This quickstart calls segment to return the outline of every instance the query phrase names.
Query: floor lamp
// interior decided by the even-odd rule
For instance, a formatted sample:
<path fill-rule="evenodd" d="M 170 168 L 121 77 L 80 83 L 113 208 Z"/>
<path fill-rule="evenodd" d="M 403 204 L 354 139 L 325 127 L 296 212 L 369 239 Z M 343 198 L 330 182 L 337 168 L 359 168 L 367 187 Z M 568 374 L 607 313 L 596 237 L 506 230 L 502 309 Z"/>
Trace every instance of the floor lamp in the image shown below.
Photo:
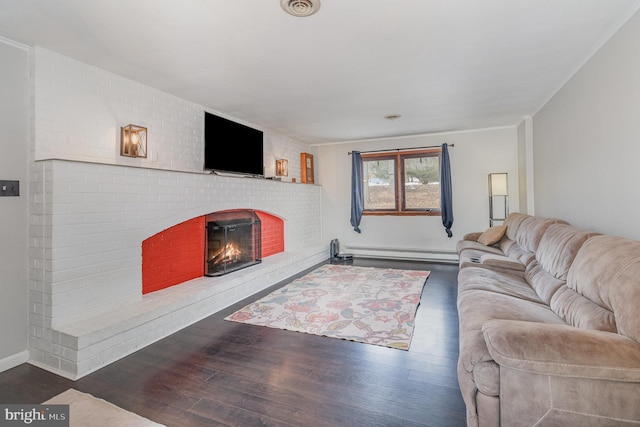
<path fill-rule="evenodd" d="M 502 224 L 508 215 L 509 211 L 508 204 L 508 173 L 492 173 L 488 175 L 489 189 L 489 194 L 490 226 L 498 225 Z"/>

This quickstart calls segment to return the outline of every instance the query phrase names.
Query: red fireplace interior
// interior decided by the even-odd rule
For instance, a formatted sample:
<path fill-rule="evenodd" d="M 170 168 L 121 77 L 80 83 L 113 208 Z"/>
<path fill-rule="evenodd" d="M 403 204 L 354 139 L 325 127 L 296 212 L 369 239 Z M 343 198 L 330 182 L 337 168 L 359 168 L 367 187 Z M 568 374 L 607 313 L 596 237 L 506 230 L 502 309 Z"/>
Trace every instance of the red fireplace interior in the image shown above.
<path fill-rule="evenodd" d="M 219 213 L 225 222 L 230 218 L 251 216 L 255 214 L 259 220 L 261 231 L 260 242 L 250 244 L 249 251 L 260 251 L 253 254 L 259 259 L 284 251 L 284 221 L 280 218 L 263 211 L 241 210 L 233 210 L 220 212 L 204 216 L 197 217 L 171 227 L 143 241 L 142 246 L 142 292 L 145 294 L 179 284 L 195 278 L 201 277 L 207 273 L 205 264 L 214 252 L 207 249 L 207 220 Z M 222 256 L 229 267 L 227 272 L 237 270 L 234 260 L 244 256 L 237 253 L 238 248 L 225 248 L 226 252 Z"/>

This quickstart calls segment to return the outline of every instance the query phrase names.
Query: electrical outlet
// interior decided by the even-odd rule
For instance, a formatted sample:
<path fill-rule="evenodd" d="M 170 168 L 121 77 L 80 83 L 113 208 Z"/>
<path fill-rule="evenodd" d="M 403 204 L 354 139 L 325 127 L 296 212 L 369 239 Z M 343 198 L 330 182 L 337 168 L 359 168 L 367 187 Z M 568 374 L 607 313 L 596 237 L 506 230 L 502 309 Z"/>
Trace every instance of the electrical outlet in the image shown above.
<path fill-rule="evenodd" d="M 19 196 L 19 181 L 14 181 L 0 180 L 0 196 Z"/>

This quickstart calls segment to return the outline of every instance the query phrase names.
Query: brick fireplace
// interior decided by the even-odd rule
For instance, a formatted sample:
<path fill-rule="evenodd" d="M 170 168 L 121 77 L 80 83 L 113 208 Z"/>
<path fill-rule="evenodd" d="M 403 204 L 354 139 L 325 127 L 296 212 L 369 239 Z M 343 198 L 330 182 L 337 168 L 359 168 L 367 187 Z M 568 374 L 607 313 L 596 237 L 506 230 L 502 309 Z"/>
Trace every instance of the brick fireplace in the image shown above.
<path fill-rule="evenodd" d="M 203 132 L 205 107 L 36 46 L 30 50 L 30 147 L 29 180 L 26 191 L 29 199 L 29 362 L 74 380 L 93 371 L 327 259 L 328 243 L 322 244 L 322 187 L 271 180 L 223 176 L 203 173 Z M 185 227 L 204 228 L 198 219 L 211 213 L 235 209 L 251 209 L 280 218 L 280 240 L 272 243 L 265 225 L 273 219 L 260 218 L 263 226 L 262 263 L 219 277 L 196 276 L 177 256 L 172 266 L 178 273 L 169 282 L 159 283 L 156 291 L 143 294 L 142 242 L 162 232 L 168 242 L 179 236 L 172 227 L 185 223 Z M 310 149 L 309 145 L 267 130 L 264 142 L 265 176 L 274 175 L 276 158 L 294 159 Z M 148 158 L 136 159 L 119 156 L 120 127 L 131 122 L 146 126 L 151 134 Z M 187 244 L 177 251 L 182 255 L 190 251 L 204 253 L 204 247 Z M 289 176 L 300 177 L 300 170 L 296 162 L 290 162 Z"/>
<path fill-rule="evenodd" d="M 159 170 L 63 160 L 37 161 L 31 198 L 43 206 L 33 208 L 32 222 L 43 225 L 30 228 L 34 246 L 31 252 L 33 280 L 30 291 L 30 362 L 69 378 L 76 379 L 320 262 L 327 259 L 328 246 L 321 243 L 321 187 L 261 179 L 213 176 L 208 174 Z M 234 210 L 247 204 L 258 214 L 262 225 L 262 263 L 219 277 L 203 277 L 203 254 L 204 218 L 213 212 Z M 142 290 L 146 277 L 147 245 L 165 245 L 157 254 L 163 254 L 175 275 L 168 275 L 160 269 L 148 292 Z M 199 261 L 191 265 L 184 260 L 192 255 Z M 194 235 L 194 240 L 182 240 L 183 234 Z"/>
<path fill-rule="evenodd" d="M 260 238 L 259 243 L 252 244 L 249 250 L 255 250 L 259 251 L 248 264 L 252 264 L 255 259 L 260 260 L 264 258 L 284 251 L 284 223 L 283 219 L 264 211 L 243 209 L 234 209 L 209 214 L 194 218 L 168 228 L 142 241 L 142 293 L 146 294 L 182 283 L 186 281 L 206 275 L 217 276 L 214 271 L 207 271 L 207 261 L 215 256 L 217 247 L 207 247 L 207 236 L 213 231 L 206 231 L 214 226 L 209 225 L 218 223 L 224 226 L 246 220 L 254 215 L 260 225 Z M 230 266 L 229 271 L 238 270 L 237 266 Z"/>

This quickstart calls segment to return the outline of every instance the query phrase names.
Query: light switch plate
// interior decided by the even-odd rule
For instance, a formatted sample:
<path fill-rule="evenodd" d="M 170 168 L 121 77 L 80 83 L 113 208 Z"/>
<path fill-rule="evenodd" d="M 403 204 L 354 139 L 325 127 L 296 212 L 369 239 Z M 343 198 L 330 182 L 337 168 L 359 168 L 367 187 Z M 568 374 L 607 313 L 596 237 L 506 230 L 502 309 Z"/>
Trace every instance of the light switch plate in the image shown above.
<path fill-rule="evenodd" d="M 0 180 L 0 196 L 19 196 L 19 181 Z"/>

